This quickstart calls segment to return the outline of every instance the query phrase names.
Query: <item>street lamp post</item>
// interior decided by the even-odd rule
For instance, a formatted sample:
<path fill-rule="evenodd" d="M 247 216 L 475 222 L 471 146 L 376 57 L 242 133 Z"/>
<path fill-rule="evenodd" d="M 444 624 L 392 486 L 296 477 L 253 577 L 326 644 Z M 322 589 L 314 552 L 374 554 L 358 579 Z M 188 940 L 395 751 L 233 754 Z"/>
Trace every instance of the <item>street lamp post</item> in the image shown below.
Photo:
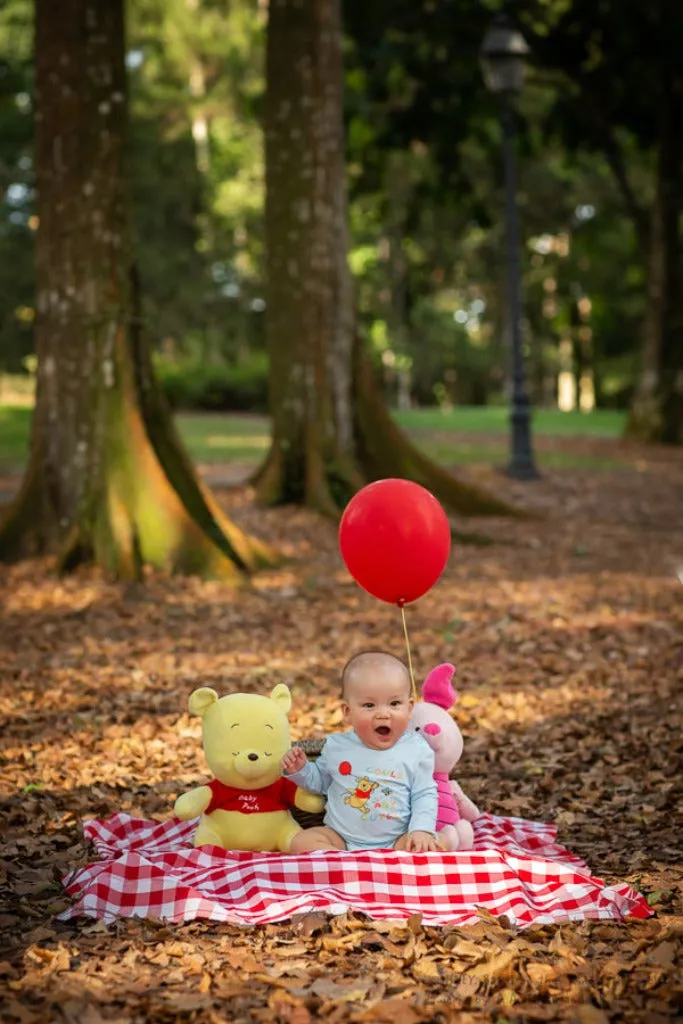
<path fill-rule="evenodd" d="M 510 459 L 506 471 L 510 477 L 521 480 L 533 480 L 539 477 L 532 450 L 530 419 L 530 405 L 526 386 L 521 331 L 522 307 L 520 269 L 520 248 L 517 206 L 515 156 L 515 115 L 513 98 L 522 89 L 525 59 L 529 49 L 522 35 L 512 27 L 503 14 L 495 18 L 485 36 L 480 53 L 485 81 L 489 90 L 500 97 L 500 114 L 502 127 L 505 180 L 505 210 L 507 253 L 508 307 L 511 340 L 512 392 Z"/>

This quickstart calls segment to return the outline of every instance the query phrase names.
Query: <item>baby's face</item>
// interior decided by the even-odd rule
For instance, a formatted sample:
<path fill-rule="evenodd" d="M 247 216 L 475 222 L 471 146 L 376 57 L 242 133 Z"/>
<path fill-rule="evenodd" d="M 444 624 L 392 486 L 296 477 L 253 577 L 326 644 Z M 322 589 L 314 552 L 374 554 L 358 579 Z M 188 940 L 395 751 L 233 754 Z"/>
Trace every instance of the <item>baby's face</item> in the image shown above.
<path fill-rule="evenodd" d="M 386 663 L 373 668 L 356 672 L 346 683 L 343 707 L 345 723 L 351 726 L 364 744 L 372 749 L 382 750 L 391 748 L 404 733 L 408 725 L 414 702 L 410 695 L 410 682 L 400 663 L 388 658 Z"/>

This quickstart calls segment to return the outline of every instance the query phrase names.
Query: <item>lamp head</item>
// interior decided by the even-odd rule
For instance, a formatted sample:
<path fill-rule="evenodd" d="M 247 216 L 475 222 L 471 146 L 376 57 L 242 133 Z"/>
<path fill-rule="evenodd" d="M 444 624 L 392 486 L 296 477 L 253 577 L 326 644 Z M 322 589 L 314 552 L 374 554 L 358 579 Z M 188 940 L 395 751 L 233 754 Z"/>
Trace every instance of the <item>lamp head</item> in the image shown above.
<path fill-rule="evenodd" d="M 526 58 L 530 51 L 522 34 L 512 26 L 505 15 L 498 15 L 491 24 L 484 38 L 480 52 L 480 57 L 486 86 L 492 92 L 499 94 L 518 94 L 523 86 Z"/>

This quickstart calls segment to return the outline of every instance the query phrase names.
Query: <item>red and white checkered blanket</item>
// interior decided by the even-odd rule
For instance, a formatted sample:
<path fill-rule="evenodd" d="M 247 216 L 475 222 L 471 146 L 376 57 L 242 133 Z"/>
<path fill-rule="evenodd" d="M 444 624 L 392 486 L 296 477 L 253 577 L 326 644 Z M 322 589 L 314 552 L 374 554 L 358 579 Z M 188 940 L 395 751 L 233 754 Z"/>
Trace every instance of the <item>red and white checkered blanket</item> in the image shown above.
<path fill-rule="evenodd" d="M 315 910 L 335 914 L 357 910 L 373 918 L 402 919 L 420 912 L 424 924 L 472 925 L 478 920 L 477 907 L 506 917 L 521 927 L 574 920 L 648 917 L 651 911 L 644 898 L 626 883 L 609 886 L 591 875 L 585 863 L 555 842 L 555 827 L 519 819 L 484 815 L 475 822 L 475 849 L 463 853 L 329 852 L 295 856 L 271 853 L 223 852 L 214 847 L 193 848 L 190 841 L 197 823 L 172 819 L 163 823 L 136 819 L 122 813 L 105 820 L 86 821 L 84 834 L 93 841 L 101 859 L 67 875 L 63 883 L 76 902 L 59 916 L 63 919 L 84 915 L 110 921 L 118 917 L 150 917 L 175 922 L 204 918 L 216 921 L 249 924 L 280 921 L 293 915 Z"/>

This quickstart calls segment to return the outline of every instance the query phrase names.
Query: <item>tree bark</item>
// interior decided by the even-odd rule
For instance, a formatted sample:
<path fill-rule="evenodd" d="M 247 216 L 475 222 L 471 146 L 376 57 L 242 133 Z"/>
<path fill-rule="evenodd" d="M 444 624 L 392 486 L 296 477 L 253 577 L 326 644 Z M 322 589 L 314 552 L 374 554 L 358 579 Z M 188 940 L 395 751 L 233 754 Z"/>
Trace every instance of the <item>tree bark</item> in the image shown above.
<path fill-rule="evenodd" d="M 125 152 L 127 106 L 124 48 L 123 0 L 37 0 L 35 46 L 36 78 L 36 179 L 38 199 L 36 352 L 38 357 L 37 390 L 28 469 L 23 484 L 0 528 L 0 556 L 9 559 L 33 552 L 55 552 L 63 569 L 91 560 L 119 578 L 137 578 L 146 564 L 171 572 L 207 574 L 236 581 L 271 556 L 264 544 L 246 536 L 224 517 L 208 492 L 199 482 L 176 434 L 169 413 L 153 375 L 150 355 L 141 327 L 138 290 L 131 262 Z"/>
<path fill-rule="evenodd" d="M 515 510 L 485 493 L 461 483 L 418 451 L 394 424 L 375 385 L 367 357 L 355 329 L 353 291 L 347 259 L 347 208 L 342 110 L 342 32 L 339 0 L 270 0 L 267 44 L 265 121 L 267 274 L 268 278 L 267 339 L 270 358 L 270 401 L 274 436 L 266 460 L 254 478 L 259 499 L 267 503 L 301 503 L 335 518 L 355 491 L 369 481 L 388 476 L 407 476 L 426 486 L 450 509 L 467 514 L 510 514 Z"/>
<path fill-rule="evenodd" d="M 683 116 L 681 112 L 683 101 L 683 80 L 664 66 L 661 72 L 661 91 L 658 114 L 659 120 L 656 194 L 652 210 L 647 269 L 648 303 L 644 331 L 641 370 L 626 429 L 627 435 L 643 441 L 683 444 L 683 269 L 680 222 L 683 209 L 681 178 L 683 171 Z"/>

